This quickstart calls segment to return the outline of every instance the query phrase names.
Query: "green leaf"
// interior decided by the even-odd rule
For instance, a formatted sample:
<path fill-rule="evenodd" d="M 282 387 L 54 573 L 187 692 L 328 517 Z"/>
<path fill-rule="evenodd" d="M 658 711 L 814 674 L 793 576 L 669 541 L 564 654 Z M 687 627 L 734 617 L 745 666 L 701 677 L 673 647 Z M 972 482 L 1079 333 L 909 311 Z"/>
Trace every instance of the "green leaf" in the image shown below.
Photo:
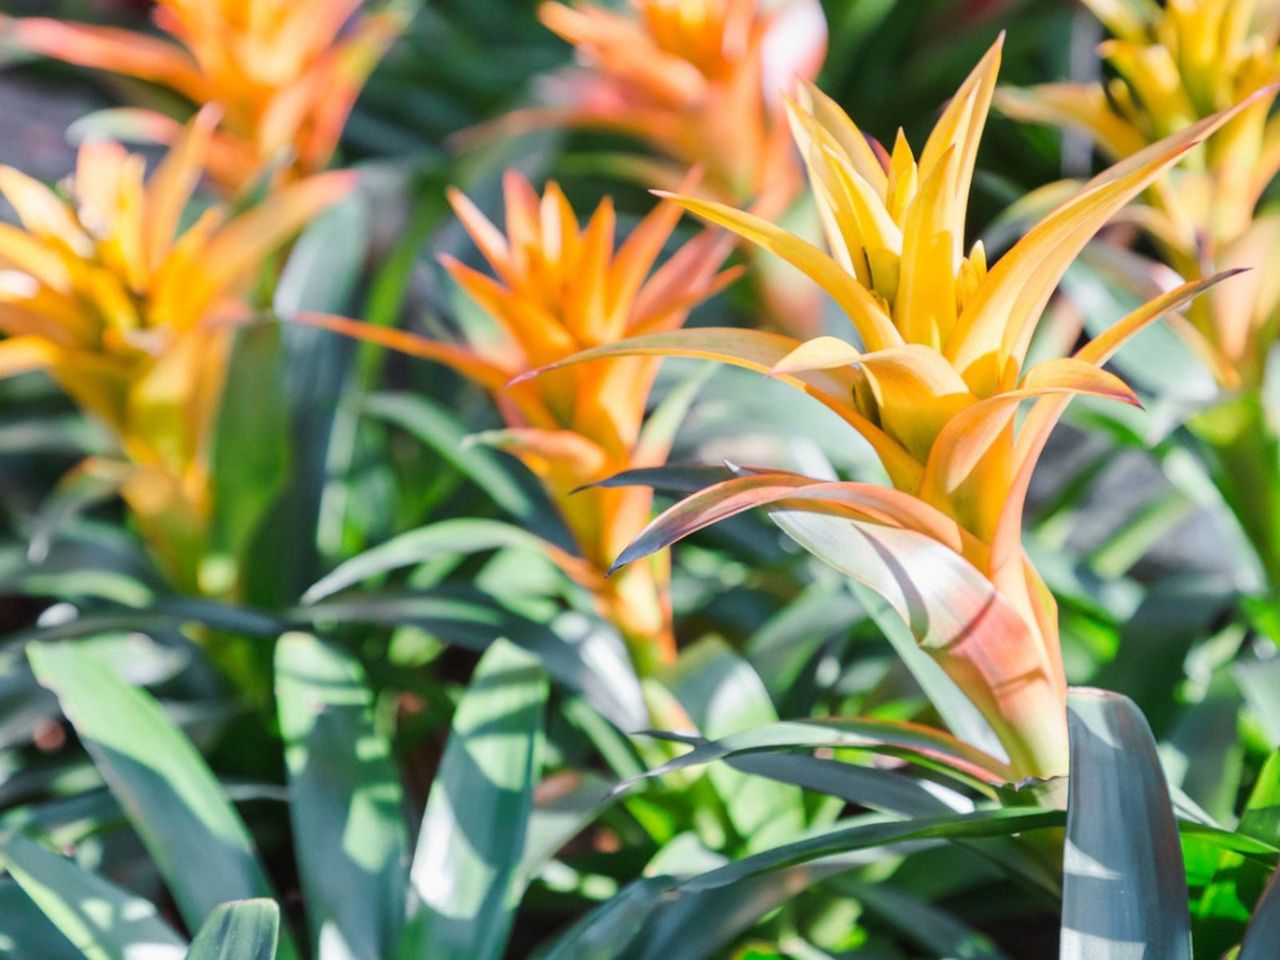
<path fill-rule="evenodd" d="M 405 430 L 432 449 L 484 491 L 500 507 L 532 529 L 538 530 L 549 525 L 539 519 L 547 516 L 547 508 L 539 505 L 514 477 L 501 456 L 488 448 L 467 442 L 470 430 L 461 423 L 454 412 L 424 396 L 404 393 L 382 393 L 370 396 L 365 402 L 365 412 Z"/>
<path fill-rule="evenodd" d="M 281 332 L 274 324 L 248 326 L 236 334 L 226 386 L 217 412 L 210 467 L 214 495 L 212 558 L 205 561 L 200 575 L 207 592 L 216 594 L 229 589 L 240 575 L 255 534 L 286 484 L 290 468 L 290 450 L 287 402 L 283 392 L 284 362 Z"/>
<path fill-rule="evenodd" d="M 359 281 L 369 245 L 369 219 L 368 202 L 358 190 L 332 206 L 312 221 L 295 242 L 276 286 L 273 307 L 276 313 L 286 316 L 302 311 L 344 312 L 348 309 L 351 295 Z"/>
<path fill-rule="evenodd" d="M 923 726 L 870 719 L 817 718 L 803 721 L 783 721 L 732 734 L 715 741 L 662 731 L 647 731 L 650 735 L 695 744 L 693 750 L 625 782 L 624 787 L 638 780 L 742 754 L 824 747 L 847 747 L 898 754 L 946 771 L 964 782 L 987 786 L 993 781 L 1006 782 L 995 772 L 1001 765 L 992 758 L 944 733 Z"/>
<path fill-rule="evenodd" d="M 894 771 L 800 754 L 762 752 L 736 755 L 725 761 L 735 768 L 797 785 L 804 789 L 839 798 L 851 804 L 904 818 L 923 818 L 973 810 L 973 804 L 967 797 L 933 781 L 926 787 L 921 781 Z M 977 840 L 957 840 L 957 844 L 970 849 L 1018 879 L 1041 888 L 1056 901 L 1061 893 L 1060 880 L 1055 871 L 1031 851 L 1007 838 L 994 837 Z"/>
<path fill-rule="evenodd" d="M 0 880 L 0 915 L 3 919 L 3 928 L 0 932 L 0 956 L 8 960 L 26 960 L 33 957 L 42 960 L 85 960 L 85 954 L 73 946 L 16 882 L 10 879 Z"/>
<path fill-rule="evenodd" d="M 279 908 L 273 900 L 254 899 L 222 904 L 213 911 L 200 929 L 186 956 L 186 960 L 270 960 L 275 956 L 280 925 Z"/>
<path fill-rule="evenodd" d="M 972 812 L 910 821 L 886 820 L 878 815 L 855 819 L 812 833 L 808 836 L 732 862 L 724 866 L 684 881 L 680 885 L 681 891 L 698 892 L 729 886 L 758 875 L 820 859 L 897 843 L 937 839 L 968 839 L 1001 836 L 1060 825 L 1063 817 L 1059 811 L 1033 808 L 992 808 Z"/>
<path fill-rule="evenodd" d="M 866 907 L 895 928 L 911 942 L 938 956 L 966 960 L 1007 960 L 1007 956 L 988 937 L 930 903 L 884 884 L 832 881 L 839 884 L 839 890 L 861 901 Z"/>
<path fill-rule="evenodd" d="M 566 843 L 576 836 L 616 799 L 610 781 L 589 771 L 579 772 L 565 772 L 556 775 L 556 794 L 546 801 L 537 803 L 529 817 L 519 877 L 525 887 Z"/>
<path fill-rule="evenodd" d="M 824 880 L 881 857 L 878 852 L 863 852 L 849 856 L 837 856 L 767 872 L 727 886 L 693 893 L 681 891 L 678 899 L 660 905 L 635 939 L 633 948 L 625 953 L 626 960 L 699 960 L 703 958 L 726 956 L 726 947 L 764 915 L 795 898 L 798 892 L 808 890 Z"/>
<path fill-rule="evenodd" d="M 414 902 L 399 955 L 406 960 L 495 960 L 503 954 L 520 892 L 519 870 L 538 771 L 548 682 L 536 659 L 507 641 L 497 640 L 482 657 L 453 717 L 450 736 L 427 803 L 411 874 Z"/>
<path fill-rule="evenodd" d="M 749 663 L 718 641 L 707 641 L 683 651 L 669 686 L 704 736 L 710 739 L 727 736 L 777 721 L 777 714 L 761 679 Z M 794 786 L 762 779 L 724 764 L 713 764 L 708 770 L 709 779 L 724 803 L 730 822 L 749 850 L 762 850 L 790 838 L 806 826 L 802 795 Z"/>
<path fill-rule="evenodd" d="M 633 940 L 675 883 L 668 877 L 644 877 L 629 884 L 607 901 L 586 914 L 554 942 L 541 960 L 616 960 Z"/>
<path fill-rule="evenodd" d="M 1168 960 L 1191 960 L 1191 949 L 1186 874 L 1169 792 L 1148 724 L 1136 706 L 1126 697 L 1105 691 L 1077 689 L 1069 697 L 1071 752 L 1061 942 L 1061 960 L 1125 960 L 1139 955 Z"/>
<path fill-rule="evenodd" d="M 573 613 L 560 617 L 552 627 L 506 609 L 497 599 L 476 589 L 441 588 L 429 594 L 367 594 L 346 596 L 298 608 L 291 613 L 302 621 L 317 624 L 351 622 L 418 626 L 438 636 L 442 640 L 475 650 L 485 650 L 496 637 L 504 637 L 533 654 L 556 680 L 582 693 L 592 706 L 623 730 L 637 730 L 647 719 L 638 680 L 620 638 L 597 622 Z"/>
<path fill-rule="evenodd" d="M 158 915 L 153 905 L 137 895 L 118 887 L 21 835 L 11 835 L 0 845 L 0 860 L 30 899 L 87 960 L 128 960 L 144 954 L 150 960 L 177 960 L 185 954 L 185 942 Z M 6 915 L 4 925 L 6 933 L 9 919 Z"/>
<path fill-rule="evenodd" d="M 1277 944 L 1280 944 L 1280 871 L 1276 871 L 1272 876 L 1257 906 L 1247 929 L 1238 960 L 1272 960 L 1275 956 Z"/>
<path fill-rule="evenodd" d="M 362 666 L 345 652 L 308 634 L 290 633 L 281 638 L 276 648 L 276 692 L 289 781 L 289 809 L 313 942 L 322 945 L 321 955 L 354 960 L 378 960 L 389 955 L 397 940 L 404 913 L 409 843 L 402 813 L 403 798 L 389 742 L 375 724 L 372 696 Z"/>
<path fill-rule="evenodd" d="M 149 695 L 127 685 L 74 645 L 38 643 L 30 645 L 28 657 L 39 682 L 53 691 L 168 886 L 186 923 L 197 928 L 214 908 L 225 901 L 271 895 L 271 888 L 248 832 L 215 777 L 188 738 L 171 721 Z M 296 956 L 287 937 L 281 942 L 281 958 Z"/>
<path fill-rule="evenodd" d="M 1257 718 L 1272 749 L 1280 749 L 1280 656 L 1273 656 L 1268 659 L 1252 659 L 1242 660 L 1233 665 L 1232 671 L 1248 707 Z"/>
<path fill-rule="evenodd" d="M 306 591 L 303 597 L 303 603 L 313 603 L 363 581 L 394 570 L 423 563 L 442 556 L 457 556 L 511 547 L 542 551 L 548 546 L 545 541 L 521 528 L 502 521 L 472 518 L 457 518 L 446 520 L 403 533 L 344 562 Z"/>

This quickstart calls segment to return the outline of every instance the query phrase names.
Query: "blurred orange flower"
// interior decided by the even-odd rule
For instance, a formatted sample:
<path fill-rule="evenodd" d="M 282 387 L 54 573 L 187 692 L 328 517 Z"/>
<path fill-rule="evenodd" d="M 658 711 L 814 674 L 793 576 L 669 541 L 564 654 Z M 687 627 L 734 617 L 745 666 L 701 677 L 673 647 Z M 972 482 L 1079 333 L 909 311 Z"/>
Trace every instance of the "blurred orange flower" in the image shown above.
<path fill-rule="evenodd" d="M 349 113 L 370 71 L 410 18 L 409 4 L 395 0 L 374 14 L 360 13 L 361 0 L 157 0 L 153 18 L 171 40 L 115 28 L 71 23 L 49 18 L 0 18 L 0 32 L 21 48 L 72 63 L 141 79 L 170 89 L 198 105 L 218 104 L 225 119 L 209 148 L 209 173 L 226 192 L 236 195 L 277 164 L 287 179 L 323 170 L 332 156 Z M 180 127 L 160 114 L 145 114 L 143 127 L 150 136 L 166 140 L 176 136 Z"/>
<path fill-rule="evenodd" d="M 581 67 L 560 78 L 562 106 L 549 111 L 530 111 L 529 120 L 618 130 L 636 137 L 676 162 L 671 168 L 655 168 L 649 182 L 672 189 L 692 166 L 705 170 L 705 188 L 733 203 L 755 202 L 770 215 L 782 212 L 801 186 L 802 177 L 786 128 L 781 95 L 799 79 L 814 79 L 826 55 L 826 26 L 820 6 L 812 0 L 791 0 L 771 6 L 754 0 L 635 0 L 631 15 L 592 4 L 542 3 L 538 12 L 544 23 L 576 48 Z"/>
<path fill-rule="evenodd" d="M 610 199 L 603 201 L 583 227 L 557 184 L 549 184 L 541 198 L 521 175 L 509 171 L 504 180 L 506 232 L 493 225 L 460 191 L 449 192 L 454 210 L 492 269 L 492 276 L 447 257 L 442 260 L 452 278 L 496 325 L 490 337 L 472 333 L 464 344 L 452 345 L 335 317 L 311 316 L 303 320 L 447 364 L 490 390 L 508 426 L 483 438 L 518 457 L 540 480 L 577 542 L 580 558 L 552 549 L 548 553 L 568 574 L 595 593 L 601 613 L 619 628 L 641 666 L 669 661 L 674 655 L 666 560 L 661 558 L 606 580 L 611 560 L 649 520 L 652 496 L 647 488 L 580 488 L 628 469 L 663 463 L 671 440 L 668 424 L 644 421 L 657 361 L 619 358 L 530 381 L 511 383 L 513 378 L 586 349 L 638 334 L 678 328 L 692 308 L 724 287 L 738 271 L 718 272 L 730 245 L 708 233 L 692 239 L 655 271 L 654 266 L 681 215 L 676 204 L 661 203 L 615 248 L 616 217 Z"/>
<path fill-rule="evenodd" d="M 353 173 L 325 173 L 276 190 L 264 203 L 233 218 L 225 207 L 210 207 L 185 229 L 180 225 L 214 138 L 217 110 L 205 107 L 187 127 L 148 180 L 144 176 L 144 159 L 109 141 L 88 142 L 81 147 L 68 199 L 11 167 L 0 167 L 0 191 L 17 212 L 23 226 L 0 225 L 0 377 L 39 369 L 48 373 L 80 406 L 112 430 L 128 462 L 127 469 L 113 471 L 148 543 L 179 587 L 195 590 L 210 507 L 208 464 L 210 429 L 222 395 L 230 334 L 226 320 L 242 310 L 238 296 L 270 252 L 353 185 Z"/>

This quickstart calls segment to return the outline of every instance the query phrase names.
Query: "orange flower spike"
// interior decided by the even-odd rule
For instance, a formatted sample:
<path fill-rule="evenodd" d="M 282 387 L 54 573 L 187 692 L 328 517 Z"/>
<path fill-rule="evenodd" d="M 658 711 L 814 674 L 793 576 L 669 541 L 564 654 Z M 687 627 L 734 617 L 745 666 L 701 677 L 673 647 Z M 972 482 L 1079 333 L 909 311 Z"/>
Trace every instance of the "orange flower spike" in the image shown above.
<path fill-rule="evenodd" d="M 660 267 L 654 267 L 682 212 L 676 204 L 661 202 L 615 249 L 615 214 L 607 198 L 582 225 L 560 188 L 551 182 L 540 196 L 522 176 L 512 171 L 504 177 L 505 229 L 499 229 L 457 189 L 447 196 L 458 218 L 489 265 L 492 276 L 445 256 L 441 263 L 457 284 L 495 323 L 497 335 L 466 330 L 467 341 L 456 346 L 332 316 L 304 315 L 296 319 L 440 362 L 477 381 L 494 395 L 508 427 L 485 438 L 521 459 L 540 480 L 577 542 L 581 558 L 549 554 L 567 573 L 592 590 L 603 615 L 620 628 L 639 663 L 651 666 L 674 657 L 665 558 L 605 579 L 609 564 L 649 519 L 652 495 L 645 487 L 578 489 L 630 468 L 657 465 L 665 458 L 668 439 L 646 434 L 642 427 L 656 363 L 641 359 L 615 359 L 530 380 L 527 375 L 588 348 L 612 344 L 630 334 L 677 329 L 691 309 L 723 288 L 739 271 L 719 269 L 731 246 L 729 238 L 704 233 L 685 244 Z"/>
<path fill-rule="evenodd" d="M 583 228 L 557 184 L 549 184 L 540 199 L 519 174 L 506 174 L 506 236 L 501 235 L 459 192 L 450 196 L 459 217 L 498 276 L 495 282 L 450 259 L 444 263 L 457 282 L 500 324 L 506 341 L 501 351 L 487 353 L 512 378 L 586 348 L 616 341 L 637 325 L 677 327 L 691 307 L 726 283 L 730 275 L 716 273 L 728 247 L 708 237 L 698 238 L 674 256 L 663 270 L 650 274 L 655 259 L 678 219 L 679 209 L 665 203 L 643 220 L 618 250 L 614 250 L 615 219 L 611 202 L 606 198 Z M 648 520 L 652 494 L 642 488 L 577 490 L 611 474 L 662 458 L 663 449 L 640 449 L 640 432 L 654 369 L 651 361 L 615 360 L 512 386 L 499 395 L 510 427 L 501 441 L 542 479 L 595 572 L 590 579 L 604 613 L 620 627 L 641 659 L 668 660 L 673 653 L 665 564 L 640 566 L 608 582 L 601 577 L 611 560 Z"/>
<path fill-rule="evenodd" d="M 789 0 L 771 7 L 754 0 L 635 0 L 632 13 L 622 13 L 589 3 L 543 2 L 538 13 L 545 25 L 577 48 L 581 69 L 567 77 L 563 88 L 568 102 L 562 109 L 525 112 L 523 120 L 615 129 L 636 136 L 679 164 L 665 174 L 666 181 L 677 182 L 687 168 L 699 164 L 705 169 L 708 189 L 739 203 L 759 196 L 776 213 L 791 199 L 799 182 L 788 144 L 778 94 L 797 79 L 813 79 L 826 56 L 826 30 L 821 8 L 812 0 Z"/>
<path fill-rule="evenodd" d="M 225 190 L 235 195 L 254 183 L 267 167 L 284 160 L 287 177 L 294 178 L 323 169 L 331 157 L 357 95 L 381 55 L 406 25 L 412 11 L 407 3 L 393 0 L 374 14 L 360 14 L 360 0 L 156 0 L 155 21 L 172 40 L 115 29 L 40 18 L 0 18 L 0 35 L 7 33 L 18 47 L 83 66 L 131 76 L 169 88 L 197 105 L 218 104 L 226 116 L 206 159 L 211 174 Z M 166 119 L 148 114 L 146 127 L 153 136 L 175 138 L 179 130 Z"/>
<path fill-rule="evenodd" d="M 1101 174 L 1035 225 L 1004 257 L 989 266 L 980 243 L 964 256 L 965 212 L 979 142 L 994 89 L 1001 45 L 995 44 L 945 108 L 918 159 L 901 135 L 884 164 L 850 118 L 816 90 L 804 89 L 790 106 L 792 125 L 823 222 L 830 255 L 753 214 L 707 200 L 675 197 L 687 209 L 780 256 L 825 290 L 848 315 L 857 342 L 827 335 L 805 341 L 759 331 L 702 328 L 643 336 L 590 349 L 557 366 L 628 356 L 709 358 L 761 371 L 805 391 L 837 413 L 875 449 L 896 491 L 859 484 L 828 484 L 788 475 L 746 476 L 697 495 L 656 520 L 623 555 L 626 560 L 645 555 L 714 520 L 757 505 L 779 511 L 779 521 L 794 538 L 883 594 L 979 710 L 1002 741 L 1017 776 L 1056 776 L 1066 770 L 1065 688 L 1053 598 L 1024 555 L 1020 535 L 1026 484 L 1048 433 L 1070 397 L 1079 393 L 1136 404 L 1132 390 L 1100 366 L 1124 339 L 1165 313 L 1178 309 L 1221 277 L 1187 284 L 1135 312 L 1074 356 L 1023 367 L 1030 340 L 1042 312 L 1071 261 L 1106 222 L 1198 142 L 1249 108 L 1247 104 L 1202 120 Z M 864 539 L 844 545 L 850 555 L 830 555 L 830 536 L 805 527 L 804 513 L 833 514 L 853 521 Z M 1019 405 L 1035 401 L 1021 429 L 1014 420 Z"/>
<path fill-rule="evenodd" d="M 222 392 L 228 332 L 220 317 L 240 311 L 239 293 L 269 253 L 354 185 L 352 173 L 325 173 L 279 189 L 261 205 L 231 219 L 224 208 L 211 208 L 183 232 L 178 224 L 195 188 L 215 132 L 217 111 L 206 107 L 193 120 L 147 180 L 143 159 L 108 141 L 83 144 L 67 199 L 12 168 L 0 168 L 0 191 L 17 211 L 22 227 L 0 225 L 0 376 L 45 369 L 80 405 L 111 428 L 134 469 L 123 490 L 145 531 L 167 539 L 181 535 L 183 543 L 151 544 L 174 571 L 194 562 L 195 540 L 208 508 L 206 465 L 208 430 Z M 190 574 L 174 575 L 180 586 L 193 586 Z"/>

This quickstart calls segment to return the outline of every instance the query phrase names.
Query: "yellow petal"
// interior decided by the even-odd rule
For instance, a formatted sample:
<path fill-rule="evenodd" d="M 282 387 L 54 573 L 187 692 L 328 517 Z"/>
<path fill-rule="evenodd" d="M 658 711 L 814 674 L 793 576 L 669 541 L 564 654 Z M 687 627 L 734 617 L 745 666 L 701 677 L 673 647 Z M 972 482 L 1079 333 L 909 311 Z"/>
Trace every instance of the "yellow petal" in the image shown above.
<path fill-rule="evenodd" d="M 903 230 L 901 262 L 893 318 L 906 341 L 939 349 L 950 335 L 956 321 L 956 275 L 960 262 L 955 236 L 957 209 L 961 202 L 955 191 L 959 160 L 955 149 L 948 149 L 925 179 L 909 208 Z"/>
<path fill-rule="evenodd" d="M 804 342 L 774 364 L 770 370 L 771 374 L 797 373 L 807 371 L 833 369 L 853 365 L 862 360 L 863 354 L 846 341 L 830 336 L 822 336 Z"/>
<path fill-rule="evenodd" d="M 0 380 L 28 372 L 48 369 L 55 364 L 58 353 L 58 349 L 42 337 L 34 336 L 18 336 L 0 340 Z"/>
<path fill-rule="evenodd" d="M 797 101 L 813 119 L 840 145 L 843 155 L 863 179 L 871 185 L 882 202 L 888 193 L 888 178 L 884 168 L 867 138 L 842 108 L 813 84 L 806 82 L 799 88 Z"/>
<path fill-rule="evenodd" d="M 1113 109 L 1103 88 L 1095 84 L 1054 83 L 1022 88 L 1002 87 L 995 92 L 995 105 L 1005 115 L 1020 122 L 1043 123 L 1082 131 L 1092 137 L 1099 148 L 1115 161 L 1143 149 L 1147 141 L 1142 132 Z"/>
<path fill-rule="evenodd" d="M 947 218 L 945 228 L 950 234 L 954 248 L 953 259 L 957 265 L 963 254 L 966 210 L 978 149 L 988 113 L 1000 65 L 1004 37 L 1002 33 L 963 83 L 944 111 L 926 143 L 919 160 L 919 177 L 925 181 L 948 163 L 947 154 L 954 149 L 955 171 L 947 180 L 944 190 L 951 192 L 954 201 L 946 208 Z"/>
<path fill-rule="evenodd" d="M 1182 155 L 1248 105 L 1250 100 L 1199 122 L 1118 163 L 1085 185 L 1079 194 L 1055 210 L 1032 229 L 991 269 L 984 283 L 958 319 L 956 329 L 946 348 L 947 355 L 979 394 L 997 392 L 1008 361 L 1020 364 L 1040 315 L 1068 266 L 1104 223 Z"/>
<path fill-rule="evenodd" d="M 204 107 L 192 120 L 155 170 L 147 184 L 145 194 L 146 219 L 144 223 L 146 259 L 151 270 L 157 269 L 168 252 L 183 213 L 201 175 L 212 137 L 220 115 L 218 107 Z"/>
<path fill-rule="evenodd" d="M 65 244 L 68 250 L 79 257 L 90 257 L 93 252 L 92 243 L 77 223 L 68 205 L 45 185 L 14 168 L 0 166 L 0 191 L 13 207 L 27 230 L 45 239 L 53 239 Z"/>
<path fill-rule="evenodd" d="M 512 383 L 518 383 L 547 371 L 608 357 L 629 356 L 664 356 L 714 360 L 768 374 L 777 362 L 800 346 L 800 342 L 785 336 L 763 331 L 733 328 L 691 328 L 667 333 L 644 335 L 587 350 L 541 369 L 521 375 Z M 846 421 L 866 439 L 876 452 L 897 487 L 914 490 L 921 476 L 921 464 L 896 441 L 864 416 L 857 408 L 852 399 L 857 377 L 854 371 L 812 371 L 796 374 L 778 374 L 776 378 L 810 394 Z"/>
<path fill-rule="evenodd" d="M 688 197 L 659 194 L 669 196 L 699 217 L 722 226 L 776 254 L 806 274 L 827 292 L 847 314 L 868 349 L 873 350 L 899 344 L 902 340 L 889 317 L 865 288 L 821 250 L 765 220 L 718 203 Z"/>

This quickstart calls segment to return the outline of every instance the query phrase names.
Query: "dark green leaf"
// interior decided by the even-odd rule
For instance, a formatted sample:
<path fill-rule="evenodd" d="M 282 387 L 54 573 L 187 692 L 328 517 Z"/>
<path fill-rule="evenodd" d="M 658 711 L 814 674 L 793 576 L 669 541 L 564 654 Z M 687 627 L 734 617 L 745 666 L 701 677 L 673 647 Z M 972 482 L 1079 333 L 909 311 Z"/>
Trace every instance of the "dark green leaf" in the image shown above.
<path fill-rule="evenodd" d="M 502 955 L 521 890 L 519 870 L 540 762 L 544 707 L 548 692 L 547 678 L 533 657 L 507 641 L 497 640 L 481 659 L 454 716 L 450 736 L 427 803 L 411 874 L 415 900 L 399 955 L 407 960 L 495 960 Z"/>
<path fill-rule="evenodd" d="M 122 889 L 20 835 L 11 835 L 0 845 L 0 860 L 31 900 L 69 941 L 89 960 L 125 960 L 144 955 L 155 960 L 176 960 L 185 954 L 185 942 L 158 915 L 153 905 L 137 895 Z M 0 931 L 8 933 L 8 916 L 0 924 Z"/>
<path fill-rule="evenodd" d="M 41 643 L 30 645 L 29 656 L 38 680 L 52 690 L 163 876 L 187 924 L 198 926 L 219 903 L 271 894 L 271 888 L 245 826 L 219 784 L 188 738 L 173 724 L 148 694 L 128 686 L 74 645 Z M 281 944 L 281 957 L 295 956 L 287 940 Z"/>
<path fill-rule="evenodd" d="M 1070 695 L 1071 772 L 1069 789 L 1061 943 L 1061 960 L 1124 960 L 1139 955 L 1171 960 L 1190 960 L 1191 950 L 1186 878 L 1172 805 L 1151 732 L 1139 709 L 1126 697 L 1105 691 L 1077 690 Z"/>
<path fill-rule="evenodd" d="M 290 811 L 299 869 L 314 941 L 348 960 L 378 960 L 391 954 L 403 919 L 407 876 L 408 844 L 399 779 L 388 741 L 374 723 L 372 696 L 363 669 L 350 655 L 310 635 L 295 633 L 282 636 L 276 650 L 276 690 L 289 779 Z"/>

